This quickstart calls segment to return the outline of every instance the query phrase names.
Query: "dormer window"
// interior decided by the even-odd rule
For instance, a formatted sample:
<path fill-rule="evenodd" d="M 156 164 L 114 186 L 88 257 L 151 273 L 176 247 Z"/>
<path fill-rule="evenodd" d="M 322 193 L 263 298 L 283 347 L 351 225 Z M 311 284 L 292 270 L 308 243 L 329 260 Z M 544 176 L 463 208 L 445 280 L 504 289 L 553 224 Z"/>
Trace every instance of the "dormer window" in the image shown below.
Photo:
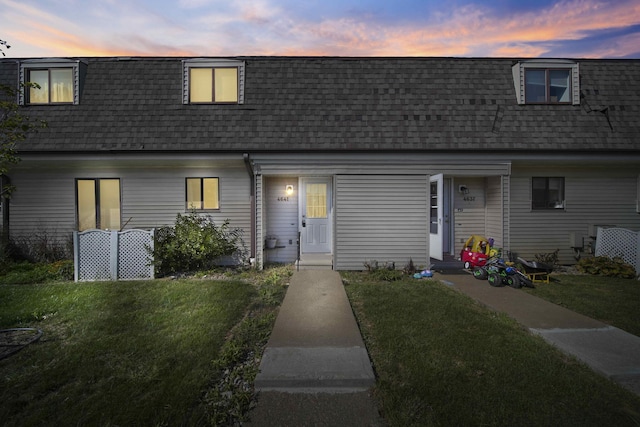
<path fill-rule="evenodd" d="M 244 62 L 235 60 L 217 59 L 200 59 L 183 61 L 184 84 L 183 104 L 242 104 L 244 100 Z"/>
<path fill-rule="evenodd" d="M 519 62 L 512 67 L 514 82 L 518 104 L 561 104 L 580 105 L 579 84 L 579 68 L 577 62 L 565 60 L 547 60 L 532 60 Z"/>
<path fill-rule="evenodd" d="M 547 104 L 566 103 L 571 103 L 571 69 L 539 69 L 525 69 L 525 103 L 543 103 Z"/>
<path fill-rule="evenodd" d="M 21 84 L 32 83 L 38 86 L 27 86 L 20 92 L 20 105 L 27 105 L 73 104 L 79 104 L 81 73 L 80 61 L 74 60 L 52 60 L 38 59 L 36 60 L 27 60 L 20 63 L 20 80 Z M 86 70 L 86 64 L 82 64 L 82 70 Z"/>
<path fill-rule="evenodd" d="M 73 68 L 55 68 L 51 69 L 38 69 L 28 70 L 26 78 L 28 82 L 36 84 L 38 86 L 31 86 L 26 90 L 28 91 L 26 101 L 27 104 L 73 103 L 74 96 L 73 73 Z"/>

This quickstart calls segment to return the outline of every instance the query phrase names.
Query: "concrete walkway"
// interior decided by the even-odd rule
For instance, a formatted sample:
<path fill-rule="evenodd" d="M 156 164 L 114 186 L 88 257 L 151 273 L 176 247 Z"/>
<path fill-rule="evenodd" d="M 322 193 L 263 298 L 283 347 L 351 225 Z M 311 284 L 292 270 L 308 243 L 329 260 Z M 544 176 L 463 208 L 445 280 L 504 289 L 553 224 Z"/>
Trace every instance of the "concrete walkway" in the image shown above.
<path fill-rule="evenodd" d="M 506 287 L 492 287 L 485 281 L 476 280 L 471 274 L 446 275 L 436 274 L 434 278 L 453 287 L 491 309 L 505 313 L 536 334 L 566 353 L 574 356 L 601 374 L 618 383 L 636 394 L 640 395 L 640 338 L 621 330 L 577 313 L 517 289 Z"/>
<path fill-rule="evenodd" d="M 370 394 L 370 389 L 375 383 L 375 376 L 363 341 L 339 274 L 330 270 L 305 270 L 294 273 L 265 350 L 254 385 L 259 392 L 257 407 L 251 412 L 249 426 L 353 425 L 358 426 L 373 426 L 384 425 Z"/>
<path fill-rule="evenodd" d="M 249 426 L 385 426 L 369 390 L 376 382 L 369 358 L 348 300 L 339 273 L 328 270 L 308 270 L 297 272 L 293 275 L 264 354 L 254 386 L 260 392 L 257 405 L 250 414 Z M 640 338 L 531 295 L 522 290 L 505 287 L 496 288 L 467 274 L 437 274 L 434 278 L 458 290 L 491 309 L 505 313 L 536 334 L 568 354 L 572 355 L 605 376 L 640 395 Z"/>

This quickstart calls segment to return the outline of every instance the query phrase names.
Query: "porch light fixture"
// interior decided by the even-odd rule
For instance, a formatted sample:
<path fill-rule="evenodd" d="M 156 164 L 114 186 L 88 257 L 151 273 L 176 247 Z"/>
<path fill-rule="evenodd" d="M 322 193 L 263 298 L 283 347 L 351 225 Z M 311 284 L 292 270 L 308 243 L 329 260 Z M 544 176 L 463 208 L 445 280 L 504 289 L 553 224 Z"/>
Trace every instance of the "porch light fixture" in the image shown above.
<path fill-rule="evenodd" d="M 291 195 L 293 194 L 294 190 L 294 189 L 293 185 L 286 185 L 285 190 L 286 194 L 290 196 Z"/>

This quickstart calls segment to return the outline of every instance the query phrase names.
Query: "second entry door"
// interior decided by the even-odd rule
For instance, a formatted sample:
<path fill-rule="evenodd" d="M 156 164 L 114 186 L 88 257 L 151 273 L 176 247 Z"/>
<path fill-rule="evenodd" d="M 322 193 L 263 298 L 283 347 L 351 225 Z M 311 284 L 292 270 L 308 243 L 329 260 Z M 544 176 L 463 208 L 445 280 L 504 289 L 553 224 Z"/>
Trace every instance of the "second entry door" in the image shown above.
<path fill-rule="evenodd" d="M 308 178 L 301 178 L 300 184 L 301 192 L 300 202 L 301 202 L 300 210 L 301 249 L 302 253 L 331 253 L 331 184 L 332 182 L 330 177 L 310 177 Z"/>

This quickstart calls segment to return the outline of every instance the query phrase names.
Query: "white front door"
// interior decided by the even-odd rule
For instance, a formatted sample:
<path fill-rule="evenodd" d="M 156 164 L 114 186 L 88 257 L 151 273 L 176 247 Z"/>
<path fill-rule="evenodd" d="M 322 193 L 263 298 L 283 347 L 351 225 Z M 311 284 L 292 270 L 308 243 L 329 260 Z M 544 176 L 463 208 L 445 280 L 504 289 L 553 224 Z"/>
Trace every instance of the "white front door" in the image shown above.
<path fill-rule="evenodd" d="M 430 177 L 430 211 L 429 215 L 430 239 L 430 257 L 440 260 L 443 259 L 443 191 L 443 174 L 438 174 Z"/>
<path fill-rule="evenodd" d="M 331 191 L 332 183 L 331 177 L 309 177 L 300 179 L 300 209 L 301 253 L 331 253 L 331 205 L 332 195 Z"/>

